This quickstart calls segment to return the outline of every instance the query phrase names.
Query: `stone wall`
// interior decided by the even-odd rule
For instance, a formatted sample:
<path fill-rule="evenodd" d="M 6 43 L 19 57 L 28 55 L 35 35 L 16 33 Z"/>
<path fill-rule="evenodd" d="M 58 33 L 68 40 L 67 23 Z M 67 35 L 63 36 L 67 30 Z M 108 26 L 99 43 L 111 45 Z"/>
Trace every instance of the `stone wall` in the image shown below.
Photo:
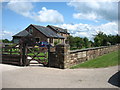
<path fill-rule="evenodd" d="M 117 51 L 118 50 L 118 46 L 120 46 L 120 45 L 108 46 L 100 47 L 90 48 L 78 50 L 74 50 L 70 51 L 70 46 L 68 45 L 61 44 L 56 46 L 54 51 L 50 52 L 50 66 L 53 67 L 64 69 L 65 68 L 69 68 L 74 65 L 80 64 L 81 63 L 95 58 L 99 56 L 101 56 L 108 53 L 113 51 Z"/>

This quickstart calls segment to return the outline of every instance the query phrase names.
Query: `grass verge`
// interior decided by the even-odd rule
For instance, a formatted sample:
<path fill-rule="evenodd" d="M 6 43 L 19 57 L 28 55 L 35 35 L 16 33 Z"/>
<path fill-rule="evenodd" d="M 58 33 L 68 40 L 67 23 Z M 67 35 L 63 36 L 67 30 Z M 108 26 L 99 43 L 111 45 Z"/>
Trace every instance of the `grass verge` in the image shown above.
<path fill-rule="evenodd" d="M 120 53 L 120 49 L 119 51 L 112 52 L 104 55 L 103 56 L 99 56 L 98 58 L 90 60 L 80 64 L 76 65 L 72 67 L 71 68 L 71 69 L 80 68 L 97 68 L 106 67 L 118 65 L 118 62 L 120 65 L 120 55 L 117 55 Z"/>

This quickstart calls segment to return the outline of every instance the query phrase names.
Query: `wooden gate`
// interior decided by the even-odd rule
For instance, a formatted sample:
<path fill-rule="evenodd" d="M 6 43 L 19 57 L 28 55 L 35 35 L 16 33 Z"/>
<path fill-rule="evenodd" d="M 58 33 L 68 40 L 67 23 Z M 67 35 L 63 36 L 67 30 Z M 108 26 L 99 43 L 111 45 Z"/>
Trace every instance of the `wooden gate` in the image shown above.
<path fill-rule="evenodd" d="M 25 66 L 27 66 L 31 63 L 29 62 L 34 60 L 41 64 L 43 64 L 45 66 L 49 66 L 49 56 L 48 58 L 49 54 L 48 56 L 49 52 L 49 48 L 48 50 L 49 47 L 38 47 L 36 42 L 35 41 L 34 37 L 30 36 L 26 36 L 26 37 L 21 38 L 19 42 L 19 46 L 18 44 L 19 47 L 16 47 L 16 45 L 12 47 L 6 46 L 8 47 L 3 47 L 2 50 L 2 63 L 15 64 Z"/>
<path fill-rule="evenodd" d="M 48 64 L 48 48 L 46 47 L 32 47 L 28 46 L 30 47 L 26 47 L 26 65 L 30 65 L 31 60 L 32 61 L 36 61 L 40 64 L 44 64 L 42 65 L 47 66 Z"/>

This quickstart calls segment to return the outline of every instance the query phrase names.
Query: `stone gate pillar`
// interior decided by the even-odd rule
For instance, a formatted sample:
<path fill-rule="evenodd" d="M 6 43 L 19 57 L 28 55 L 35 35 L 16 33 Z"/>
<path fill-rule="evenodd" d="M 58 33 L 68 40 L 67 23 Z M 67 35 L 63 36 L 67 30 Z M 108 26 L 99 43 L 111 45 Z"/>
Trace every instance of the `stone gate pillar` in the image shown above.
<path fill-rule="evenodd" d="M 69 61 L 69 57 L 70 53 L 69 55 L 70 46 L 67 44 L 68 45 L 64 44 L 60 44 L 55 46 L 55 51 L 53 50 L 52 52 L 50 49 L 49 56 L 50 61 L 49 59 L 50 63 L 49 61 L 49 67 L 53 67 L 62 69 L 67 68 L 68 68 L 68 64 L 67 64 Z"/>
<path fill-rule="evenodd" d="M 67 68 L 67 62 L 69 59 L 69 54 L 70 46 L 67 44 L 60 44 L 56 46 L 56 62 L 58 66 L 57 67 L 61 69 Z"/>

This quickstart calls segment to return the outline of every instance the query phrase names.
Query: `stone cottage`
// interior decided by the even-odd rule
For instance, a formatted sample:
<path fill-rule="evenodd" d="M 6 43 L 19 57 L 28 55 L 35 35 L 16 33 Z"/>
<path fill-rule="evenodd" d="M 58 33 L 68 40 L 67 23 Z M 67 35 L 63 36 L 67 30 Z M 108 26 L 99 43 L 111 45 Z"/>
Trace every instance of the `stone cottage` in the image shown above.
<path fill-rule="evenodd" d="M 67 43 L 67 38 L 69 35 L 68 31 L 66 30 L 68 29 L 63 29 L 55 26 L 49 25 L 46 27 L 43 26 L 30 24 L 26 29 L 18 33 L 13 36 L 13 41 L 14 43 L 18 43 L 21 38 L 27 36 L 28 35 L 32 35 L 36 40 L 36 42 L 43 41 L 45 41 L 49 43 L 54 46 L 55 43 Z"/>

